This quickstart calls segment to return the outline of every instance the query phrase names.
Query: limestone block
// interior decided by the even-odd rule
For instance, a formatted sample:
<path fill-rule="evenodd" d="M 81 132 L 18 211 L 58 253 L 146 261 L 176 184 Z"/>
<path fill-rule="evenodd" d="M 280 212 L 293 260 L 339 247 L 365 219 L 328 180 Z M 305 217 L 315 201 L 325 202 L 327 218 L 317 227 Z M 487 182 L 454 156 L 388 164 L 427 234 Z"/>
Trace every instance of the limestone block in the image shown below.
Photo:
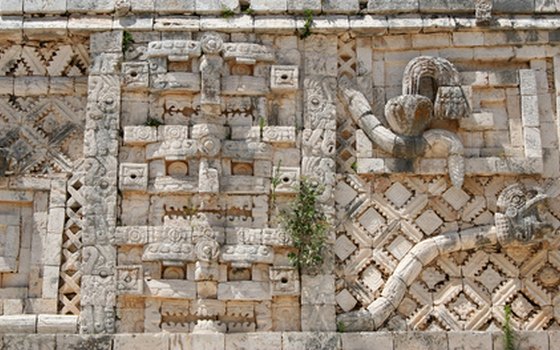
<path fill-rule="evenodd" d="M 273 349 L 282 349 L 282 334 L 278 332 L 264 332 L 262 333 L 227 334 L 225 337 L 225 346 L 227 350 L 250 350 Z"/>
<path fill-rule="evenodd" d="M 196 12 L 199 14 L 220 14 L 225 10 L 223 9 L 228 9 L 237 13 L 239 9 L 239 0 L 196 0 Z"/>
<path fill-rule="evenodd" d="M 105 52 L 108 53 L 122 53 L 122 32 L 118 31 L 113 32 L 95 33 L 91 35 L 90 42 L 90 50 L 92 54 Z"/>
<path fill-rule="evenodd" d="M 57 349 L 85 349 L 108 350 L 112 350 L 112 337 L 109 335 L 91 335 L 93 334 L 83 335 L 57 334 L 56 339 Z"/>
<path fill-rule="evenodd" d="M 517 0 L 513 1 L 509 0 L 494 0 L 493 3 L 492 13 L 506 13 L 510 14 L 517 13 L 527 13 L 529 14 L 534 12 L 534 0 Z"/>
<path fill-rule="evenodd" d="M 335 297 L 337 304 L 341 307 L 344 312 L 348 312 L 352 310 L 355 306 L 357 303 L 357 301 L 347 289 L 344 289 L 338 293 Z"/>
<path fill-rule="evenodd" d="M 255 13 L 259 14 L 264 13 L 264 14 L 271 13 L 282 13 L 287 11 L 287 0 L 252 0 L 250 3 L 251 8 Z"/>
<path fill-rule="evenodd" d="M 67 8 L 69 12 L 76 12 L 85 13 L 83 12 L 92 13 L 106 13 L 114 11 L 115 5 L 116 0 L 67 0 Z"/>
<path fill-rule="evenodd" d="M 488 332 L 448 332 L 449 350 L 465 350 L 488 349 L 492 349 L 492 334 Z"/>
<path fill-rule="evenodd" d="M 157 128 L 148 126 L 124 126 L 124 143 L 131 145 L 143 145 L 149 143 L 157 142 Z"/>
<path fill-rule="evenodd" d="M 277 34 L 282 33 L 286 34 L 295 32 L 296 27 L 296 20 L 291 17 L 286 17 L 276 16 L 272 17 L 266 16 L 258 16 L 254 18 L 254 26 L 255 32 L 268 32 Z M 269 0 L 275 2 L 278 0 Z"/>
<path fill-rule="evenodd" d="M 322 332 L 303 332 L 286 332 L 282 334 L 282 338 L 283 350 L 290 350 L 313 349 L 320 350 L 318 349 L 327 350 L 342 350 L 341 338 L 340 334 L 336 333 Z"/>
<path fill-rule="evenodd" d="M 341 13 L 356 14 L 360 10 L 359 1 L 357 0 L 324 0 L 323 3 L 322 9 L 324 13 Z"/>
<path fill-rule="evenodd" d="M 268 88 L 266 80 L 262 77 L 244 76 L 231 75 L 222 78 L 222 94 L 227 95 L 257 96 L 262 95 L 268 93 Z"/>
<path fill-rule="evenodd" d="M 37 327 L 37 315 L 2 315 L 0 318 L 0 333 L 36 333 Z"/>
<path fill-rule="evenodd" d="M 9 14 L 21 14 L 23 11 L 23 0 L 13 0 L 11 1 L 4 1 L 0 2 L 0 14 L 4 15 Z"/>
<path fill-rule="evenodd" d="M 394 350 L 408 350 L 412 349 L 423 350 L 447 350 L 447 346 L 448 342 L 446 333 L 442 332 L 405 332 L 401 333 L 395 333 L 394 340 Z"/>
<path fill-rule="evenodd" d="M 18 315 L 23 313 L 24 308 L 24 304 L 23 299 L 18 299 L 14 298 L 17 296 L 9 296 L 3 298 L 3 305 L 2 307 L 4 315 Z M 25 297 L 22 294 L 21 297 Z"/>
<path fill-rule="evenodd" d="M 419 8 L 419 0 L 396 0 L 398 1 L 390 0 L 369 0 L 367 4 L 367 9 L 369 13 L 373 13 L 377 14 L 382 13 L 393 13 L 412 12 L 416 12 Z"/>
<path fill-rule="evenodd" d="M 24 0 L 23 5 L 23 9 L 25 13 L 38 13 L 45 14 L 62 13 L 66 12 L 66 0 Z"/>
<path fill-rule="evenodd" d="M 198 73 L 178 72 L 169 72 L 171 73 L 157 74 L 153 74 L 151 81 L 151 87 L 156 90 L 160 90 L 175 89 L 183 91 L 192 92 L 198 92 L 200 89 L 200 76 Z"/>
<path fill-rule="evenodd" d="M 300 291 L 299 275 L 296 269 L 292 267 L 276 266 L 272 266 L 269 270 L 269 276 L 271 287 L 271 292 L 272 296 L 286 295 L 287 296 L 294 296 L 299 295 Z"/>
<path fill-rule="evenodd" d="M 37 333 L 60 333 L 58 334 L 67 333 L 72 334 L 77 333 L 78 327 L 78 316 L 70 315 L 57 315 L 39 314 L 37 322 Z"/>
<path fill-rule="evenodd" d="M 539 103 L 537 95 L 526 95 L 528 96 L 523 95 L 521 98 L 521 113 L 523 126 L 530 127 L 537 127 L 540 125 L 539 114 Z"/>
<path fill-rule="evenodd" d="M 287 3 L 288 11 L 292 13 L 302 13 L 306 10 L 310 10 L 314 13 L 319 13 L 321 10 L 321 0 L 288 0 Z"/>
<path fill-rule="evenodd" d="M 459 119 L 459 123 L 461 128 L 467 130 L 478 130 L 476 131 L 485 130 L 490 130 L 494 129 L 495 125 L 494 120 L 494 114 L 486 112 L 482 112 L 480 113 L 473 113 L 469 116 L 467 118 L 463 118 Z"/>
<path fill-rule="evenodd" d="M 142 295 L 144 291 L 144 275 L 143 270 L 141 265 L 136 266 L 132 265 L 127 265 L 123 266 L 117 266 L 116 269 L 117 293 L 121 295 Z"/>
<path fill-rule="evenodd" d="M 234 281 L 232 282 L 226 282 L 218 284 L 218 300 L 253 300 L 255 301 L 266 300 L 271 300 L 271 293 L 269 283 L 265 282 L 249 281 Z"/>
<path fill-rule="evenodd" d="M 420 12 L 424 12 L 431 13 L 438 12 L 448 13 L 452 12 L 471 13 L 475 10 L 475 0 L 423 0 L 419 2 L 419 8 Z"/>
<path fill-rule="evenodd" d="M 341 333 L 342 348 L 345 350 L 380 349 L 393 349 L 393 338 L 392 334 L 385 332 L 372 332 L 368 333 L 364 332 L 364 333 Z"/>
<path fill-rule="evenodd" d="M 146 294 L 154 297 L 169 298 L 177 298 L 196 299 L 196 283 L 192 281 L 178 280 L 150 280 L 146 282 Z"/>
<path fill-rule="evenodd" d="M 326 304 L 335 305 L 335 288 L 334 277 L 331 275 L 301 275 L 302 291 L 301 301 L 303 305 L 314 304 Z"/>
<path fill-rule="evenodd" d="M 299 69 L 297 66 L 279 65 L 272 65 L 271 68 L 271 76 L 270 80 L 271 86 L 271 90 L 274 92 L 279 92 L 294 91 L 298 89 L 299 85 Z"/>
<path fill-rule="evenodd" d="M 125 88 L 130 89 L 138 89 L 147 88 L 149 85 L 149 67 L 147 62 L 127 62 L 122 64 L 122 69 L 123 81 Z"/>
<path fill-rule="evenodd" d="M 49 335 L 44 334 L 38 335 L 34 334 L 22 335 L 13 335 L 4 335 L 3 340 L 4 344 L 2 349 L 7 350 L 18 350 L 22 349 L 39 350 L 55 350 L 55 334 Z"/>
<path fill-rule="evenodd" d="M 273 177 L 278 179 L 279 182 L 274 190 L 278 193 L 297 193 L 299 188 L 300 168 L 282 167 L 277 167 L 273 169 Z"/>
<path fill-rule="evenodd" d="M 168 350 L 169 344 L 169 335 L 165 333 L 161 333 L 157 334 L 118 334 L 114 336 L 113 343 L 113 350 L 134 350 L 143 349 L 164 350 Z"/>
<path fill-rule="evenodd" d="M 201 334 L 193 333 L 191 336 L 191 345 L 190 349 L 218 350 L 225 350 L 225 335 L 217 333 L 209 333 Z"/>
<path fill-rule="evenodd" d="M 156 0 L 155 3 L 155 11 L 163 14 L 170 13 L 174 13 L 189 14 L 195 12 L 195 0 Z"/>
<path fill-rule="evenodd" d="M 119 180 L 119 186 L 121 190 L 126 191 L 146 191 L 148 183 L 148 164 L 124 163 L 120 163 Z"/>
<path fill-rule="evenodd" d="M 58 264 L 54 266 L 44 266 L 43 269 L 42 298 L 49 298 L 56 299 L 58 295 L 58 286 L 60 273 L 59 270 L 59 266 Z M 56 254 L 52 254 L 58 256 L 58 260 L 61 257 Z M 59 242 L 58 247 L 62 246 Z M 60 251 L 60 248 L 54 251 Z M 53 251 L 51 250 L 46 252 Z M 61 237 L 60 235 L 57 237 Z"/>

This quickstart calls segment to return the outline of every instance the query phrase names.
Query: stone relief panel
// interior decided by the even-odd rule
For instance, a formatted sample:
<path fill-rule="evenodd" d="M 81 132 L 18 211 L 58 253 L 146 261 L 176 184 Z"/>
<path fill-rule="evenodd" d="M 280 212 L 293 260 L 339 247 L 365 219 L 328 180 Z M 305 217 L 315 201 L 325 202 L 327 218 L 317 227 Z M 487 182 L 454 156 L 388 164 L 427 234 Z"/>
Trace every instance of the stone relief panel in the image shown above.
<path fill-rule="evenodd" d="M 339 116 L 337 123 L 337 186 L 335 193 L 338 220 L 335 247 L 337 320 L 348 330 L 499 330 L 504 321 L 504 304 L 512 305 L 515 328 L 529 330 L 553 329 L 558 326 L 556 294 L 550 287 L 547 276 L 558 275 L 558 269 L 551 259 L 558 251 L 556 200 L 557 192 L 557 136 L 555 130 L 558 122 L 551 102 L 557 88 L 551 80 L 557 70 L 552 61 L 536 60 L 482 66 L 458 54 L 454 61 L 434 56 L 429 57 L 406 51 L 390 51 L 391 38 L 374 40 L 380 48 L 371 50 L 367 46 L 339 36 Z M 481 237 L 490 234 L 492 239 L 480 241 Z M 422 101 L 426 102 L 427 109 L 422 112 Z M 421 140 L 413 140 L 424 132 Z"/>
<path fill-rule="evenodd" d="M 291 199 L 301 171 L 296 127 L 271 114 L 269 104 L 279 98 L 294 98 L 300 86 L 299 67 L 287 61 L 278 61 L 274 46 L 260 43 L 252 36 L 218 34 L 209 32 L 191 35 L 179 40 L 143 41 L 140 35 L 134 49 L 142 54 L 127 53 L 123 65 L 123 107 L 123 133 L 123 145 L 120 150 L 119 189 L 122 193 L 120 224 L 116 229 L 114 243 L 117 248 L 117 313 L 127 317 L 117 323 L 118 330 L 143 332 L 197 332 L 201 331 L 236 332 L 299 329 L 299 324 L 289 323 L 294 314 L 280 312 L 287 307 L 299 313 L 300 275 L 288 262 L 290 239 L 277 226 L 278 209 Z M 130 299 L 142 313 L 134 315 L 124 307 Z M 280 180 L 272 189 L 273 178 Z"/>

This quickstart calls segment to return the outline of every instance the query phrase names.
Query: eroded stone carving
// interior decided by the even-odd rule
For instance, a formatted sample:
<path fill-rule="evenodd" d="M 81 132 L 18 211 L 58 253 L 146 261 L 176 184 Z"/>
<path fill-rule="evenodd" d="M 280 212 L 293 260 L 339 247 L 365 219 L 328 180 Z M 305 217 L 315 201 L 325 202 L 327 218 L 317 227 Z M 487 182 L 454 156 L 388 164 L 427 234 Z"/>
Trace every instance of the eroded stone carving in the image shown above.
<path fill-rule="evenodd" d="M 495 225 L 480 226 L 455 232 L 451 232 L 423 240 L 417 244 L 402 258 L 385 284 L 380 296 L 371 303 L 367 308 L 371 315 L 374 329 L 380 328 L 397 308 L 399 308 L 407 290 L 413 284 L 425 267 L 441 255 L 456 252 L 497 245 L 507 246 L 511 244 L 523 244 L 536 242 L 551 231 L 551 225 L 541 221 L 538 212 L 538 207 L 543 205 L 547 196 L 538 190 L 527 191 L 518 184 L 514 184 L 503 190 L 498 198 L 497 204 L 500 211 L 495 214 Z M 340 320 L 354 321 L 354 314 L 350 313 L 344 316 L 340 316 Z"/>
<path fill-rule="evenodd" d="M 469 110 L 460 86 L 458 73 L 453 65 L 445 59 L 429 57 L 419 57 L 408 63 L 403 76 L 403 95 L 390 99 L 385 106 L 386 118 L 390 128 L 385 127 L 379 118 L 374 115 L 365 96 L 356 89 L 347 77 L 343 76 L 339 81 L 339 93 L 346 102 L 353 119 L 375 145 L 398 158 L 413 159 L 443 147 L 447 156 L 448 170 L 452 183 L 457 187 L 462 187 L 465 170 L 463 158 L 463 147 L 460 139 L 452 132 L 444 130 L 426 130 L 433 118 L 446 119 L 457 119 L 466 117 Z M 423 79 L 431 79 L 435 85 L 436 91 L 432 91 L 434 87 L 430 85 L 431 91 L 425 91 L 421 83 Z"/>

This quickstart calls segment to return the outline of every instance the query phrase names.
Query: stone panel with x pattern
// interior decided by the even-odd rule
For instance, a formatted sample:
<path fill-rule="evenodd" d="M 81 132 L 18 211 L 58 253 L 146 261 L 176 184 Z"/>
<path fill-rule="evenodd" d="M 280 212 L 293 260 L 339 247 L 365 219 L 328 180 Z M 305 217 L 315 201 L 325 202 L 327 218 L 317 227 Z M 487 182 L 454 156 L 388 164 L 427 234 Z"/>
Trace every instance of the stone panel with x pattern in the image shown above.
<path fill-rule="evenodd" d="M 337 293 L 347 296 L 339 306 L 338 312 L 346 312 L 351 304 L 354 310 L 367 307 L 373 300 L 379 297 L 384 285 L 406 253 L 422 240 L 448 232 L 493 223 L 498 195 L 505 187 L 519 180 L 509 177 L 468 177 L 462 189 L 455 188 L 443 177 L 399 177 L 361 178 L 350 175 L 339 179 L 338 189 L 346 194 L 337 202 L 339 213 L 338 237 L 335 246 L 338 250 L 337 261 L 343 268 L 337 270 Z M 387 330 L 476 330 L 499 329 L 504 323 L 504 304 L 512 305 L 514 327 L 527 330 L 540 330 L 558 326 L 560 301 L 556 289 L 560 270 L 559 239 L 555 237 L 547 243 L 501 248 L 484 248 L 474 251 L 464 251 L 441 256 L 425 267 L 406 292 L 403 300 L 383 328 Z M 560 227 L 560 205 L 550 200 L 547 209 L 540 215 L 556 228 Z M 541 186 L 552 198 L 558 191 L 558 185 L 550 181 L 539 181 L 528 178 L 520 180 L 527 187 Z M 355 306 L 347 300 L 356 300 Z"/>

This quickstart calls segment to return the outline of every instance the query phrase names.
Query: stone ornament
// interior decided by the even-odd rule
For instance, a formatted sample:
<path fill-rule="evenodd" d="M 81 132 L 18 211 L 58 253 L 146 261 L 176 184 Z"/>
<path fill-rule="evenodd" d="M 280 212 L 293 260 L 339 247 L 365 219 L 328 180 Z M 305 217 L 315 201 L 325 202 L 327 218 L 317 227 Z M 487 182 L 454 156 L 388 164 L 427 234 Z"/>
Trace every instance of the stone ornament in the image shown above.
<path fill-rule="evenodd" d="M 435 129 L 426 131 L 433 118 L 444 119 L 457 119 L 466 117 L 469 110 L 459 84 L 458 72 L 450 62 L 444 59 L 422 56 L 411 61 L 407 64 L 403 77 L 403 95 L 390 99 L 385 106 L 385 116 L 390 128 L 385 127 L 378 117 L 373 114 L 365 96 L 356 90 L 350 80 L 344 76 L 339 79 L 339 93 L 342 99 L 347 103 L 351 116 L 372 142 L 383 150 L 398 158 L 413 159 L 422 156 L 437 149 L 442 149 L 447 156 L 447 166 L 451 181 L 455 186 L 460 188 L 464 182 L 465 167 L 462 142 L 457 135 L 450 131 Z M 424 78 L 432 79 L 438 89 L 434 101 L 425 96 L 418 95 L 424 91 L 420 83 Z"/>
<path fill-rule="evenodd" d="M 273 92 L 283 92 L 296 91 L 299 87 L 299 69 L 297 66 L 271 65 L 271 72 L 270 87 Z"/>
<path fill-rule="evenodd" d="M 399 306 L 403 300 L 407 288 L 411 286 L 426 267 L 439 256 L 456 252 L 498 245 L 502 245 L 535 243 L 544 238 L 551 230 L 551 225 L 540 220 L 537 212 L 538 206 L 542 206 L 547 196 L 537 191 L 527 191 L 518 184 L 514 184 L 504 189 L 498 198 L 497 204 L 500 211 L 496 213 L 494 217 L 495 225 L 479 226 L 455 232 L 451 232 L 425 239 L 417 244 L 402 258 L 385 284 L 380 297 L 375 299 L 367 308 L 371 315 L 374 329 L 379 329 Z M 351 313 L 339 318 L 352 321 L 355 316 Z"/>

